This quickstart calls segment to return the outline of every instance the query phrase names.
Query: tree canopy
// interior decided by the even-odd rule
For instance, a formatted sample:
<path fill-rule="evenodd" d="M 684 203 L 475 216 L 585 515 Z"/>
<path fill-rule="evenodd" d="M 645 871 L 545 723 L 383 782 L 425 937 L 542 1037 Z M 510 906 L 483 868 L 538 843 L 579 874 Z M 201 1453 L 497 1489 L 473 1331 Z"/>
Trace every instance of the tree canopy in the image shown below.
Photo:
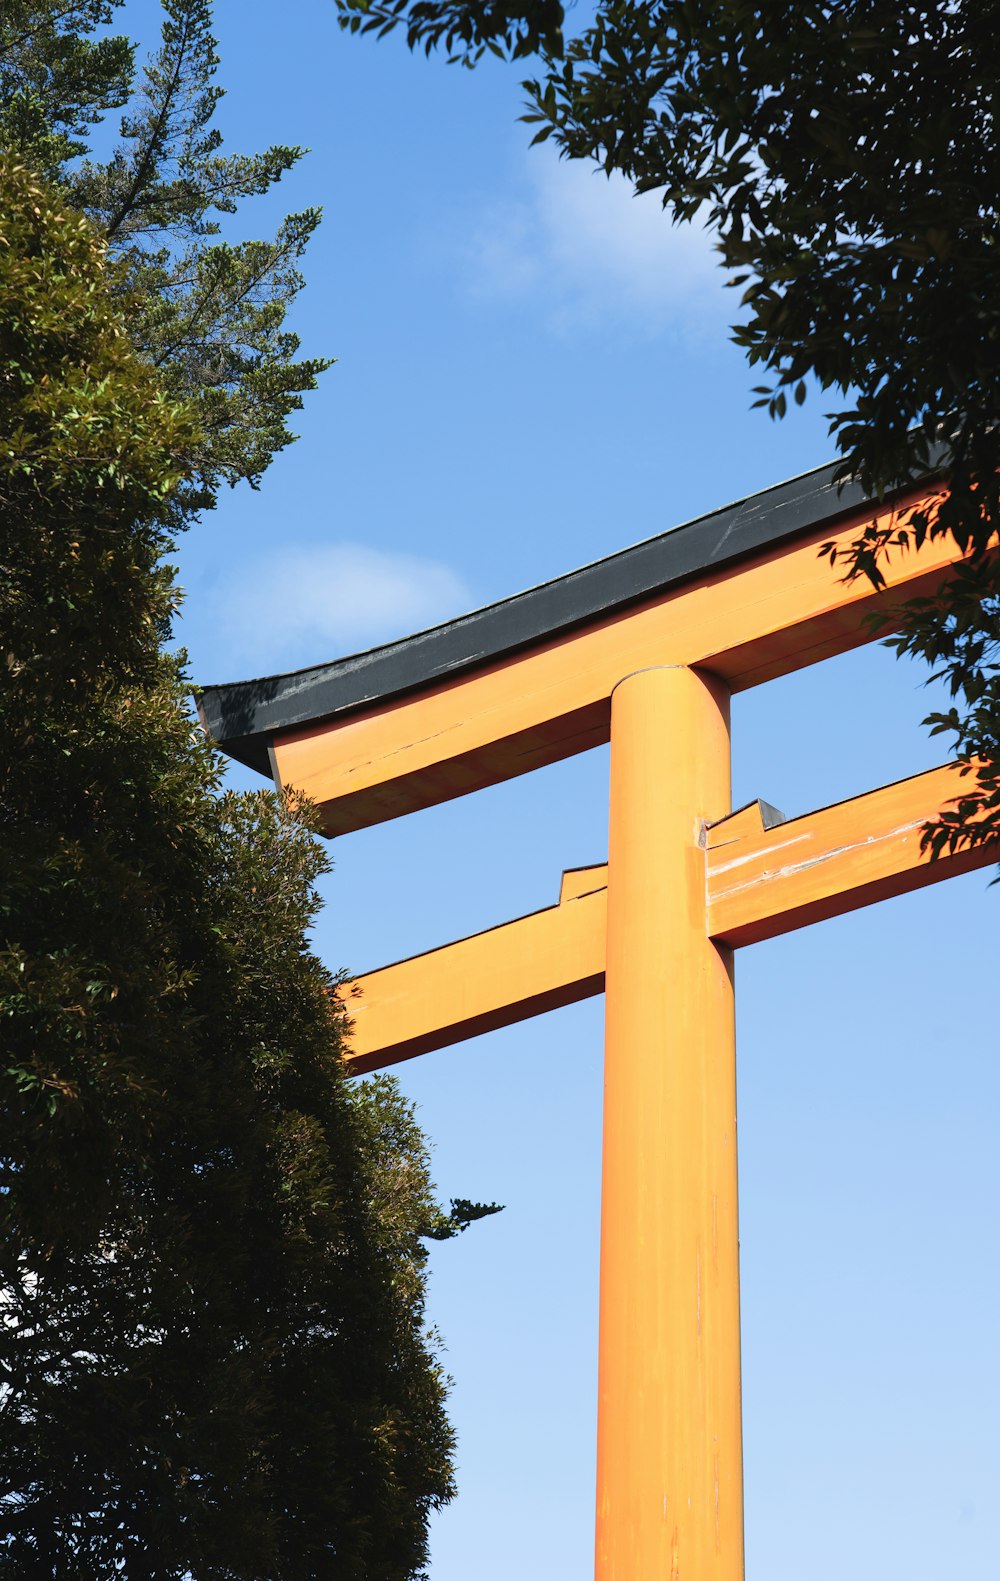
<path fill-rule="evenodd" d="M 572 36 L 563 34 L 568 13 L 555 0 L 336 0 L 345 28 L 383 33 L 403 25 L 411 47 L 446 48 L 453 59 L 472 66 L 485 50 L 515 58 L 539 56 L 541 71 L 524 83 L 536 142 L 552 138 L 565 157 L 585 159 L 631 180 L 637 193 L 657 192 L 674 221 L 704 220 L 714 232 L 722 265 L 742 296 L 734 337 L 770 381 L 754 394 L 775 418 L 815 386 L 835 397 L 829 425 L 842 459 L 841 477 L 854 477 L 879 501 L 925 478 L 936 488 L 933 508 L 902 515 L 889 535 L 870 529 L 856 544 L 846 572 L 881 582 L 880 561 L 888 549 L 949 533 L 968 558 L 935 600 L 912 603 L 899 616 L 896 649 L 926 658 L 949 683 L 956 704 L 928 720 L 934 730 L 952 733 L 961 758 L 983 760 L 980 782 L 931 836 L 936 845 L 978 841 L 1000 834 L 1000 577 L 992 554 L 1000 527 L 1000 156 L 996 102 L 1000 47 L 993 17 L 975 0 L 824 0 L 793 6 L 774 0 L 599 0 L 591 20 Z"/>
<path fill-rule="evenodd" d="M 411 1581 L 425 1569 L 427 1514 L 453 1494 L 452 1435 L 444 1410 L 446 1383 L 424 1320 L 426 1238 L 452 1236 L 487 1209 L 461 1201 L 445 1214 L 433 1198 L 426 1142 L 392 1079 L 347 1082 L 340 1055 L 346 1027 L 331 974 L 306 944 L 326 855 L 310 833 L 310 808 L 292 796 L 222 793 L 220 760 L 191 720 L 183 657 L 165 649 L 179 595 L 167 560 L 177 534 L 227 481 L 258 482 L 322 363 L 300 359 L 283 317 L 301 282 L 295 265 L 319 215 L 292 216 L 269 242 L 231 243 L 220 236 L 223 217 L 280 178 L 298 151 L 225 157 L 210 123 L 219 94 L 209 8 L 202 0 L 166 0 L 162 46 L 139 79 L 131 44 L 107 31 L 114 0 L 12 0 L 0 24 L 0 347 L 0 727 L 6 747 L 0 794 L 0 1087 L 0 1564 L 23 1576 L 180 1581 L 307 1581 L 334 1573 L 348 1581 Z M 114 108 L 125 110 L 119 148 L 103 163 L 87 155 L 89 131 Z"/>
<path fill-rule="evenodd" d="M 173 402 L 130 342 L 120 308 L 127 283 L 88 222 L 21 167 L 0 162 L 4 223 L 0 257 L 0 621 L 6 677 L 0 700 L 7 769 L 0 789 L 0 1013 L 5 1028 L 0 1188 L 0 1553 L 18 1575 L 176 1578 L 414 1577 L 424 1566 L 427 1512 L 452 1494 L 451 1434 L 443 1409 L 445 1383 L 423 1325 L 423 1235 L 458 1227 L 434 1205 L 424 1141 L 392 1081 L 350 1085 L 339 1059 L 344 1020 L 331 993 L 335 980 L 304 944 L 324 855 L 303 824 L 304 809 L 271 793 L 216 796 L 219 762 L 186 715 L 184 673 L 160 642 L 177 594 L 161 558 L 172 531 L 172 496 L 197 436 L 197 404 Z"/>

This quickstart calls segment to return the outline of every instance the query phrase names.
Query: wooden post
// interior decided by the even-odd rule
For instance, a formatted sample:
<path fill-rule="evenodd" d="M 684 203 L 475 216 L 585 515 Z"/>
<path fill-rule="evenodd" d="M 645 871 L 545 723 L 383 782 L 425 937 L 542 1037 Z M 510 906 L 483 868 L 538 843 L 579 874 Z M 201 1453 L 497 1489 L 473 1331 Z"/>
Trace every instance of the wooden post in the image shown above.
<path fill-rule="evenodd" d="M 724 817 L 730 806 L 728 694 L 722 684 L 685 666 L 635 672 L 619 683 L 612 697 L 606 992 L 606 1051 L 601 1261 L 596 1581 L 743 1581 L 743 1544 L 734 1006 L 731 951 L 707 938 L 704 821 Z"/>

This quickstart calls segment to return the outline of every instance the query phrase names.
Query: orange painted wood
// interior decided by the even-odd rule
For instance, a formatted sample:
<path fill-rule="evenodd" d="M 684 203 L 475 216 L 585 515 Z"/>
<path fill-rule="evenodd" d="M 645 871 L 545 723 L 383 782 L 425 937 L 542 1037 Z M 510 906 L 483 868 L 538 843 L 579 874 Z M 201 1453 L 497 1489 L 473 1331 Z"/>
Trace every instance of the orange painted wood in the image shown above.
<path fill-rule="evenodd" d="M 599 993 L 604 987 L 605 920 L 606 892 L 602 884 L 593 891 L 561 900 L 561 904 L 360 977 L 343 997 L 353 1022 L 348 1058 L 349 1069 L 359 1074 L 387 1066 Z"/>
<path fill-rule="evenodd" d="M 735 948 L 1000 860 L 1000 849 L 988 846 L 931 861 L 920 852 L 920 829 L 968 785 L 953 763 L 765 830 L 756 802 L 708 828 L 706 855 L 709 933 Z M 354 1024 L 347 1064 L 356 1074 L 373 1070 L 605 991 L 606 865 L 573 869 L 562 876 L 561 904 L 365 975 L 344 996 Z"/>
<path fill-rule="evenodd" d="M 729 698 L 724 686 L 678 666 L 629 675 L 613 694 L 610 784 L 595 1581 L 743 1581 L 743 1535 L 735 1031 L 731 951 L 707 937 L 703 818 L 720 816 L 729 806 Z"/>
<path fill-rule="evenodd" d="M 781 824 L 771 830 L 735 828 L 735 819 L 723 821 L 708 831 L 707 874 L 711 936 L 735 946 L 747 945 L 984 866 L 1000 859 L 1000 847 L 987 845 L 932 859 L 920 850 L 922 827 L 970 785 L 953 763 Z"/>
<path fill-rule="evenodd" d="M 320 807 L 325 832 L 334 835 L 383 821 L 543 766 L 609 740 L 610 692 L 625 674 L 654 665 L 697 665 L 722 677 L 733 690 L 745 689 L 872 639 L 866 616 L 888 603 L 862 578 L 847 586 L 817 549 L 828 537 L 847 547 L 871 517 L 863 512 L 777 548 L 687 583 L 677 590 L 478 670 L 342 720 L 283 735 L 272 747 L 273 770 L 282 784 L 304 790 Z M 956 558 L 952 541 L 939 540 L 916 552 L 892 554 L 884 565 L 890 591 L 911 596 L 930 592 Z"/>
<path fill-rule="evenodd" d="M 575 899 L 605 888 L 607 884 L 607 864 L 568 869 L 562 875 L 560 890 L 560 903 L 571 899 Z"/>

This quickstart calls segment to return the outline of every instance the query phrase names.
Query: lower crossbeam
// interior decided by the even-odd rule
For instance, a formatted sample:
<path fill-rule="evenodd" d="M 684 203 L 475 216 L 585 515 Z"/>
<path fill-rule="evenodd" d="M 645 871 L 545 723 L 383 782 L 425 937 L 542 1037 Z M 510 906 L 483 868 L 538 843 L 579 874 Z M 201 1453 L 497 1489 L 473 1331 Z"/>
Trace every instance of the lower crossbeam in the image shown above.
<path fill-rule="evenodd" d="M 765 803 L 754 803 L 707 828 L 704 834 L 709 936 L 734 947 L 750 944 L 1000 860 L 998 845 L 981 845 L 932 859 L 921 847 L 921 830 L 970 785 L 951 764 L 782 823 Z M 589 997 L 604 991 L 607 868 L 599 865 L 564 874 L 560 904 L 367 974 L 342 990 L 353 1027 L 347 1060 L 353 1073 L 365 1073 Z"/>

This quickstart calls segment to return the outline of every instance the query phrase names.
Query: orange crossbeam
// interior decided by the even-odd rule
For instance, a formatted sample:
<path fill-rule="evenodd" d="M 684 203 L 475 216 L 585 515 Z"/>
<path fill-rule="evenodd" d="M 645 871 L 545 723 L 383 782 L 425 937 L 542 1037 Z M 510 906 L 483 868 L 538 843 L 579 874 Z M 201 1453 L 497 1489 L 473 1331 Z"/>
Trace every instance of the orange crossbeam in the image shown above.
<path fill-rule="evenodd" d="M 355 981 L 347 1005 L 354 1024 L 348 1066 L 361 1074 L 603 992 L 607 867 L 585 870 L 597 876 L 586 892 L 564 888 L 560 904 L 384 968 Z"/>
<path fill-rule="evenodd" d="M 792 542 L 699 577 L 670 592 L 459 677 L 375 708 L 277 738 L 272 747 L 272 768 L 279 783 L 303 791 L 318 804 L 325 833 L 340 834 L 439 803 L 583 751 L 609 740 L 611 692 L 623 675 L 648 667 L 682 664 L 710 671 L 737 692 L 867 642 L 875 635 L 867 617 L 888 602 L 862 577 L 848 585 L 818 550 L 828 538 L 846 549 L 872 519 L 871 508 L 845 519 L 836 531 L 829 524 Z M 940 538 L 908 552 L 894 550 L 882 564 L 890 596 L 914 597 L 929 593 L 944 577 L 958 554 L 951 538 Z M 917 497 L 879 515 L 879 525 L 888 527 Z"/>
<path fill-rule="evenodd" d="M 768 828 L 758 802 L 709 827 L 705 834 L 709 936 L 739 947 L 989 864 L 1000 857 L 1000 845 L 985 845 L 932 859 L 920 849 L 922 827 L 967 786 L 954 763 Z M 348 1067 L 358 1075 L 600 993 L 604 988 L 607 867 L 595 866 L 565 873 L 559 905 L 367 974 L 352 984 L 347 1003 L 353 1023 Z"/>
<path fill-rule="evenodd" d="M 708 893 L 711 936 L 732 946 L 748 945 L 989 864 L 1000 856 L 997 845 L 982 845 L 933 859 L 921 849 L 922 828 L 968 786 L 953 763 L 764 830 L 760 826 L 732 835 L 739 813 L 708 830 Z"/>

